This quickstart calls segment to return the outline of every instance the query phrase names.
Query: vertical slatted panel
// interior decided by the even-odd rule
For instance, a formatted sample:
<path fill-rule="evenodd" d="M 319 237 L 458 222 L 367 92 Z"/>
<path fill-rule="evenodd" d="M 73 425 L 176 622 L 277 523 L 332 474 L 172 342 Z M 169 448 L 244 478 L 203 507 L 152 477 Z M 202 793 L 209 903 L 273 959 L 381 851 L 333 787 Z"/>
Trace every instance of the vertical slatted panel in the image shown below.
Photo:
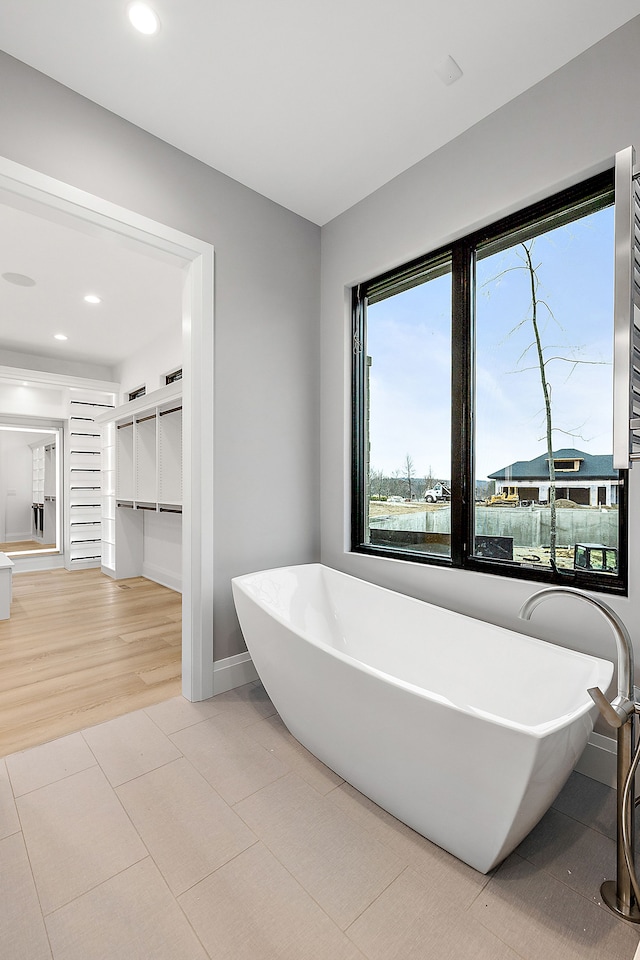
<path fill-rule="evenodd" d="M 631 388 L 632 397 L 631 404 L 631 460 L 640 459 L 640 181 L 637 177 L 632 182 L 633 247 L 633 270 L 632 293 L 633 327 L 632 345 Z"/>
<path fill-rule="evenodd" d="M 614 411 L 613 466 L 617 469 L 628 469 L 634 460 L 640 460 L 640 185 L 634 177 L 635 150 L 632 146 L 616 154 L 615 187 L 615 281 L 614 304 Z"/>

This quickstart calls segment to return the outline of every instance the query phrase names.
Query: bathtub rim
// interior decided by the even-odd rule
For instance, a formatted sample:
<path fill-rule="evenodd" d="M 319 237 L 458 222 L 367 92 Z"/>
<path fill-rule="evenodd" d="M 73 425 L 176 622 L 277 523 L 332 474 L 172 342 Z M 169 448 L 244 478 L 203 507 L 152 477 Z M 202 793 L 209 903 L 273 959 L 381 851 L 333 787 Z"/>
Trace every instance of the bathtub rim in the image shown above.
<path fill-rule="evenodd" d="M 261 575 L 293 571 L 303 568 L 332 571 L 341 577 L 366 584 L 414 603 L 435 608 L 453 616 L 469 619 L 477 619 L 434 603 L 420 599 L 343 572 L 320 562 L 291 564 L 259 570 L 232 578 L 232 591 L 239 590 L 268 616 L 290 632 L 348 665 L 394 686 L 406 690 L 419 697 L 445 706 L 471 717 L 524 733 L 540 740 L 574 723 L 582 717 L 595 712 L 596 708 L 585 690 L 585 702 L 574 709 L 551 720 L 536 724 L 528 724 L 461 703 L 457 703 L 442 695 L 370 665 L 310 635 L 307 631 L 295 629 L 291 622 L 282 617 L 273 609 L 248 592 L 244 585 L 248 581 Z M 613 677 L 615 665 L 607 659 L 576 651 L 556 643 L 510 629 L 489 621 L 479 621 L 501 632 L 512 634 L 533 645 L 554 648 L 561 656 L 597 664 L 607 673 L 606 667 L 610 668 L 609 677 L 605 684 L 600 677 L 598 684 L 606 691 Z M 243 632 L 248 651 L 253 656 Z"/>

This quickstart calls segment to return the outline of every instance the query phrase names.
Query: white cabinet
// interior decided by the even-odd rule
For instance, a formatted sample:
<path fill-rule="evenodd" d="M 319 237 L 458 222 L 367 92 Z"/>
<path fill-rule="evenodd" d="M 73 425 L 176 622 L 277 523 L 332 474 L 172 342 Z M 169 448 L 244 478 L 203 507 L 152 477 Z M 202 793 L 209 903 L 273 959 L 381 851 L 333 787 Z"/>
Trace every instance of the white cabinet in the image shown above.
<path fill-rule="evenodd" d="M 170 509 L 180 512 L 182 504 L 182 414 L 181 395 L 172 384 L 114 410 L 110 418 L 115 426 L 115 460 L 116 464 L 115 495 L 117 503 L 135 508 Z M 102 417 L 99 422 L 107 424 L 107 417 Z"/>
<path fill-rule="evenodd" d="M 65 539 L 66 566 L 70 569 L 92 567 L 102 564 L 102 503 L 105 487 L 113 486 L 113 457 L 103 456 L 101 431 L 97 424 L 100 417 L 113 415 L 113 394 L 94 391 L 86 392 L 74 391 L 69 403 L 69 426 L 67 456 L 68 466 L 68 504 Z"/>
<path fill-rule="evenodd" d="M 181 382 L 176 382 L 119 407 L 97 419 L 103 430 L 103 460 L 114 462 L 114 490 L 111 496 L 104 495 L 102 516 L 103 534 L 102 566 L 104 572 L 118 579 L 142 575 L 144 562 L 144 515 L 180 514 L 182 510 L 182 417 Z M 153 529 L 157 535 L 157 523 Z"/>

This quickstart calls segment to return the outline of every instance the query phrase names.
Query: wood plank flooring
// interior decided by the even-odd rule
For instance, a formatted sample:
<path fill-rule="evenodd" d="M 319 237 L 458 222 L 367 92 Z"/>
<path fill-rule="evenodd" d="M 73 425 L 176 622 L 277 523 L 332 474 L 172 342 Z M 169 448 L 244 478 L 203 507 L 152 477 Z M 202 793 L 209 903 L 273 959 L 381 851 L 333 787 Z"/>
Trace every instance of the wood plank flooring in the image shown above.
<path fill-rule="evenodd" d="M 60 569 L 14 574 L 10 620 L 0 621 L 0 756 L 33 746 L 180 694 L 181 687 L 181 595 L 142 577 L 116 582 L 96 569 L 70 571 Z"/>
<path fill-rule="evenodd" d="M 46 544 L 33 540 L 28 540 L 24 541 L 15 541 L 0 543 L 0 552 L 7 554 L 26 551 L 33 552 L 44 550 L 51 550 L 55 549 L 55 543 L 51 543 Z"/>

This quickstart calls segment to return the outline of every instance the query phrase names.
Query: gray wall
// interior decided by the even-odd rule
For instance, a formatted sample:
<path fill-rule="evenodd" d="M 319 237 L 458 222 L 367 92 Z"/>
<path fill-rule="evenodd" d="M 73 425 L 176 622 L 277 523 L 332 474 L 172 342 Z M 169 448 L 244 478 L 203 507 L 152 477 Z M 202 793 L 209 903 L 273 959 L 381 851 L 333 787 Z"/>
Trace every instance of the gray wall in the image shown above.
<path fill-rule="evenodd" d="M 214 658 L 218 660 L 245 650 L 233 608 L 229 580 L 238 573 L 284 563 L 319 559 L 318 348 L 320 229 L 4 54 L 0 52 L 0 155 L 215 245 L 215 465 L 215 509 Z M 247 490 L 247 478 L 254 478 L 250 503 L 237 503 Z"/>
<path fill-rule="evenodd" d="M 524 582 L 351 554 L 348 547 L 350 462 L 349 387 L 350 369 L 348 287 L 442 244 L 609 166 L 615 152 L 633 143 L 640 149 L 640 111 L 637 104 L 640 87 L 640 17 L 636 19 L 403 174 L 322 228 L 322 559 L 331 566 L 391 588 L 520 630 L 524 626 L 515 615 L 532 588 Z M 527 631 L 613 658 L 613 646 L 605 624 L 584 605 L 556 599 L 537 609 Z M 640 466 L 631 473 L 630 598 L 611 600 L 639 645 L 640 606 L 638 517 L 640 509 Z"/>

